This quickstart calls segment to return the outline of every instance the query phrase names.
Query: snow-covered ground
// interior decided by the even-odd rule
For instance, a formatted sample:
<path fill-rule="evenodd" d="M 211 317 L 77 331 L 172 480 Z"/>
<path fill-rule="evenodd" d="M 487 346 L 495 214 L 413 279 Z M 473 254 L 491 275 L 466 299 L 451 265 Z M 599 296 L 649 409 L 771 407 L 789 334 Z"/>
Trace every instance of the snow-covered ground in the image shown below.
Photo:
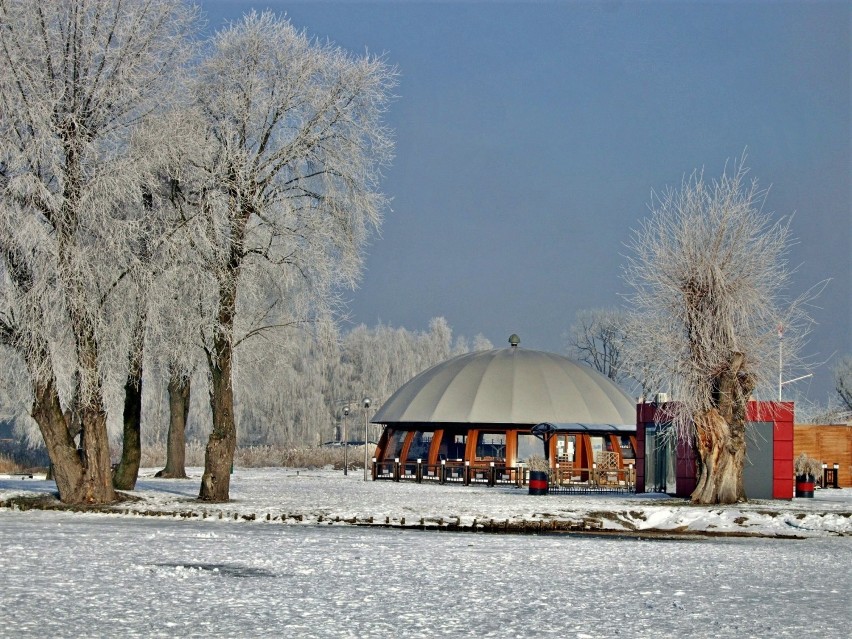
<path fill-rule="evenodd" d="M 734 507 L 696 508 L 662 496 L 531 496 L 519 489 L 363 482 L 361 474 L 275 469 L 235 470 L 229 504 L 206 505 L 195 502 L 201 469 L 191 469 L 189 480 L 156 480 L 146 470 L 135 494 L 143 501 L 121 504 L 119 514 L 0 510 L 0 637 L 268 636 L 327 637 L 533 637 L 847 637 L 852 618 L 852 489 L 818 491 L 814 500 L 751 503 Z M 629 536 L 556 534 L 514 535 L 436 532 L 451 525 L 471 526 L 494 522 L 575 522 L 604 530 L 640 530 Z M 0 477 L 0 501 L 16 494 L 54 491 L 52 481 Z M 806 539 L 683 536 L 663 539 L 650 531 L 746 532 Z"/>

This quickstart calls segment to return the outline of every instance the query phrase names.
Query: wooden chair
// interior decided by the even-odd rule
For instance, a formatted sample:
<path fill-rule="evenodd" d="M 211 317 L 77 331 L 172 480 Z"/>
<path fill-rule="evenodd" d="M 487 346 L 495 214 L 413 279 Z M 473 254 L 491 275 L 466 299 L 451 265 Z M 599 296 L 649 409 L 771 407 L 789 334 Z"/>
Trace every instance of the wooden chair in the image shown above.
<path fill-rule="evenodd" d="M 600 485 L 619 485 L 618 474 L 619 467 L 618 462 L 619 458 L 618 453 L 609 451 L 597 451 L 595 454 L 595 462 L 597 466 L 597 480 Z"/>
<path fill-rule="evenodd" d="M 555 469 L 556 475 L 556 482 L 560 485 L 571 484 L 574 480 L 574 465 L 573 461 L 558 461 L 559 468 Z"/>

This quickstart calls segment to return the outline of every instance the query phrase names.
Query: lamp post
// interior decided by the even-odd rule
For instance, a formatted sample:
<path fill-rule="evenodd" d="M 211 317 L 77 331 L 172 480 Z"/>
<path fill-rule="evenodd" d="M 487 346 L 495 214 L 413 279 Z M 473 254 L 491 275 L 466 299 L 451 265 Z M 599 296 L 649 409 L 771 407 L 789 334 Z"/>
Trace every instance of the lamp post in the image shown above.
<path fill-rule="evenodd" d="M 782 402 L 782 386 L 784 385 L 782 381 L 783 369 L 783 325 L 779 323 L 778 327 L 779 349 L 779 360 L 778 383 L 778 401 Z"/>
<path fill-rule="evenodd" d="M 364 398 L 363 402 L 364 410 L 364 481 L 368 481 L 368 464 L 369 460 L 368 451 L 368 410 L 371 404 L 370 398 Z"/>
<path fill-rule="evenodd" d="M 344 461 L 344 475 L 348 475 L 348 428 L 347 430 L 348 417 L 350 410 L 348 405 L 343 408 L 344 426 L 343 433 Z"/>

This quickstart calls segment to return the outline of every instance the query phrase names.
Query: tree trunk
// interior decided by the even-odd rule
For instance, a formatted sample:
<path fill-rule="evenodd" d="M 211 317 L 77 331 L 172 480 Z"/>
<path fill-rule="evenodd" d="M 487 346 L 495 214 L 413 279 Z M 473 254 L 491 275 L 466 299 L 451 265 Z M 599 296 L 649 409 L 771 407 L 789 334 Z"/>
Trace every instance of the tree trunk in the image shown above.
<path fill-rule="evenodd" d="M 695 444 L 699 466 L 699 473 L 696 487 L 691 496 L 692 502 L 698 504 L 728 504 L 746 501 L 743 476 L 747 445 L 745 431 L 747 402 L 754 387 L 754 378 L 745 371 L 745 359 L 742 353 L 732 352 L 726 369 L 720 373 L 716 379 L 714 397 L 716 406 L 694 417 L 696 439 Z"/>
<path fill-rule="evenodd" d="M 47 447 L 61 501 L 68 504 L 101 504 L 114 502 L 116 497 L 111 483 L 105 412 L 96 408 L 90 408 L 83 411 L 84 430 L 80 450 L 75 446 L 62 411 L 55 385 L 53 381 L 35 386 L 32 415 L 38 424 Z"/>
<path fill-rule="evenodd" d="M 744 424 L 728 424 L 715 408 L 695 419 L 697 437 L 696 448 L 699 465 L 699 473 L 697 485 L 691 496 L 692 502 L 698 504 L 732 504 L 746 499 L 742 478 L 746 450 Z"/>
<path fill-rule="evenodd" d="M 202 478 L 199 499 L 206 501 L 229 501 L 229 491 L 230 475 L 236 444 L 236 430 L 233 409 L 233 394 L 231 374 L 232 366 L 232 347 L 229 340 L 220 336 L 215 341 L 216 360 L 209 360 L 212 380 L 210 400 L 213 418 L 213 430 L 209 438 L 205 453 L 205 468 Z"/>
<path fill-rule="evenodd" d="M 170 418 L 167 442 L 167 458 L 165 468 L 157 473 L 156 477 L 173 478 L 186 478 L 185 463 L 185 432 L 188 415 L 191 386 L 190 377 L 181 378 L 179 374 L 173 373 L 170 378 L 168 387 Z"/>
<path fill-rule="evenodd" d="M 129 374 L 125 384 L 125 397 L 123 415 L 123 434 L 122 457 L 113 474 L 113 487 L 120 490 L 134 490 L 141 461 L 141 426 L 142 394 L 141 381 L 133 374 Z"/>
<path fill-rule="evenodd" d="M 81 303 L 70 312 L 76 345 L 77 369 L 75 401 L 75 410 L 81 421 L 80 443 L 83 469 L 82 485 L 73 498 L 73 503 L 104 504 L 114 502 L 117 496 L 113 487 L 106 412 L 104 407 L 102 382 L 99 367 L 99 351 L 92 323 Z M 85 295 L 77 289 L 76 283 L 70 288 L 78 301 L 85 299 Z M 66 257 L 66 262 L 70 264 L 72 260 Z"/>
<path fill-rule="evenodd" d="M 116 501 L 116 495 L 113 487 L 106 414 L 99 399 L 94 406 L 87 407 L 83 412 L 83 439 L 82 443 L 85 471 L 84 475 L 85 497 L 87 503 L 96 504 L 104 504 Z"/>
<path fill-rule="evenodd" d="M 246 226 L 253 210 L 243 205 L 236 216 L 230 222 L 231 235 L 227 262 L 219 276 L 217 324 L 213 337 L 213 350 L 206 353 L 211 377 L 211 403 L 213 427 L 205 452 L 205 470 L 202 478 L 199 499 L 209 501 L 228 501 L 230 478 L 236 444 L 236 430 L 234 411 L 232 370 L 233 358 L 233 337 L 238 283 L 243 254 L 243 244 Z M 233 203 L 242 202 L 241 194 L 232 192 Z"/>
<path fill-rule="evenodd" d="M 251 207 L 246 206 L 241 194 L 235 191 L 231 193 L 234 203 L 242 202 L 239 212 L 230 222 L 231 237 L 227 263 L 219 274 L 217 324 L 213 337 L 213 350 L 206 353 L 211 377 L 211 403 L 213 427 L 205 452 L 205 470 L 202 478 L 199 499 L 209 501 L 228 501 L 230 477 L 236 445 L 236 430 L 234 411 L 232 369 L 233 361 L 233 340 L 237 293 L 246 227 L 253 211 Z"/>
<path fill-rule="evenodd" d="M 99 387 L 89 410 L 77 410 L 81 386 L 80 368 L 75 373 L 75 396 L 67 417 L 63 412 L 53 372 L 45 375 L 44 370 L 51 367 L 48 345 L 36 331 L 29 334 L 35 347 L 25 358 L 32 382 L 33 400 L 31 407 L 31 415 L 38 425 L 47 449 L 51 464 L 50 476 L 55 480 L 61 501 L 70 504 L 109 503 L 116 499 L 111 483 L 106 423 Z M 28 291 L 32 280 L 23 262 L 12 262 L 17 268 L 12 269 L 17 285 Z M 6 339 L 13 342 L 22 337 L 14 327 L 7 330 Z M 77 448 L 74 439 L 78 431 L 81 438 L 81 448 Z M 7 254 L 7 260 L 16 260 L 15 252 Z M 92 354 L 94 348 L 86 352 Z"/>
<path fill-rule="evenodd" d="M 84 468 L 75 443 L 68 428 L 66 420 L 63 414 L 55 385 L 52 381 L 47 383 L 40 383 L 35 386 L 31 414 L 39 426 L 42 435 L 46 445 L 60 498 L 64 503 L 85 503 L 83 487 Z"/>
<path fill-rule="evenodd" d="M 140 313 L 134 328 L 131 343 L 127 377 L 124 388 L 125 393 L 123 415 L 123 439 L 121 460 L 113 474 L 113 485 L 118 490 L 134 490 L 141 461 L 141 422 L 142 400 L 143 355 L 146 314 Z"/>

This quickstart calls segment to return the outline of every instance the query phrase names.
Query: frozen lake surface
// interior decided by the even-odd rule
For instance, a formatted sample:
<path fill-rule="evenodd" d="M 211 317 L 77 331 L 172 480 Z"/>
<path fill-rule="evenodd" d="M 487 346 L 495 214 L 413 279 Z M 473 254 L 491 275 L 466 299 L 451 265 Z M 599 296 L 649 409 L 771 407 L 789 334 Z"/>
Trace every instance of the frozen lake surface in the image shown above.
<path fill-rule="evenodd" d="M 555 534 L 507 535 L 254 522 L 173 519 L 8 510 L 0 513 L 0 637 L 213 637 L 285 636 L 298 637 L 579 637 L 803 637 L 846 638 L 852 621 L 852 541 L 847 537 L 816 537 L 803 540 L 753 539 L 652 540 Z"/>
<path fill-rule="evenodd" d="M 201 469 L 190 469 L 189 480 L 164 480 L 153 477 L 155 469 L 143 470 L 132 501 L 119 503 L 110 514 L 0 509 L 0 637 L 379 637 L 680 637 L 789 637 L 848 638 L 852 615 L 852 489 L 817 491 L 815 498 L 700 507 L 662 495 L 610 495 L 530 496 L 524 489 L 363 481 L 359 473 L 270 468 L 234 470 L 230 503 L 212 504 L 196 501 Z M 472 529 L 487 521 L 547 526 L 554 522 L 634 537 L 588 536 L 572 534 L 509 535 L 448 531 L 450 523 Z M 53 494 L 57 490 L 52 480 L 0 476 L 0 500 Z M 753 538 L 713 538 L 709 535 L 760 535 Z"/>

